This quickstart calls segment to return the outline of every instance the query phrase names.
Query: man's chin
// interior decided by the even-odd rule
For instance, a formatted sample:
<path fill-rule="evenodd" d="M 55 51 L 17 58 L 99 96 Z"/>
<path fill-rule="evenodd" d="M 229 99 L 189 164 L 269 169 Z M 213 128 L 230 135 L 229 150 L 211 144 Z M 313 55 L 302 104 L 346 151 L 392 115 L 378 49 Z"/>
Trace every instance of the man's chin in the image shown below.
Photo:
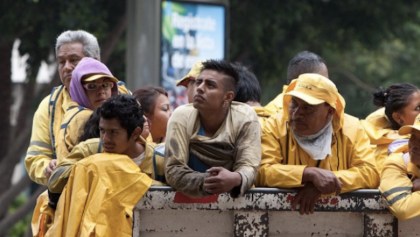
<path fill-rule="evenodd" d="M 201 108 L 201 103 L 199 103 L 195 101 L 192 102 L 194 108 L 198 109 Z"/>
<path fill-rule="evenodd" d="M 310 135 L 305 132 L 306 129 L 301 128 L 300 126 L 292 125 L 292 127 L 291 127 L 294 133 L 295 134 L 301 137 L 309 136 Z"/>

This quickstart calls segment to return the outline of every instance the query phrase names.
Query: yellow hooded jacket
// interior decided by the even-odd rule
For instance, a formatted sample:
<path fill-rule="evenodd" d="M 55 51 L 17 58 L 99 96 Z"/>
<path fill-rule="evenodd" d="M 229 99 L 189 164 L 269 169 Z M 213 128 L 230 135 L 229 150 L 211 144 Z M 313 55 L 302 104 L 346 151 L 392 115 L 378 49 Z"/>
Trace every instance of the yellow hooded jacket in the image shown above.
<path fill-rule="evenodd" d="M 290 188 L 302 186 L 302 178 L 305 167 L 317 167 L 332 171 L 342 183 L 342 193 L 364 188 L 377 188 L 379 181 L 379 175 L 376 169 L 374 155 L 367 136 L 358 119 L 350 115 L 344 114 L 345 101 L 338 93 L 336 105 L 336 112 L 332 120 L 333 126 L 333 137 L 331 147 L 332 155 L 319 162 L 313 159 L 303 150 L 299 146 L 294 138 L 290 127 L 288 127 L 288 116 L 290 96 L 284 97 L 283 112 L 276 115 L 268 119 L 262 133 L 262 160 L 257 180 L 257 186 L 263 186 L 283 188 Z M 286 91 L 287 92 L 294 88 L 295 82 L 292 82 Z"/>
<path fill-rule="evenodd" d="M 44 173 L 45 169 L 49 164 L 52 159 L 56 159 L 56 140 L 60 131 L 60 127 L 63 121 L 64 114 L 67 106 L 71 99 L 68 90 L 63 85 L 53 88 L 52 92 L 42 100 L 34 115 L 30 142 L 25 159 L 25 167 L 31 180 L 42 185 L 46 185 L 48 180 Z M 119 82 L 119 92 L 125 94 L 132 94 L 125 86 L 123 82 Z"/>
<path fill-rule="evenodd" d="M 55 169 L 48 181 L 48 188 L 51 192 L 56 193 L 61 193 L 67 182 L 72 169 L 77 162 L 85 158 L 95 154 L 103 152 L 103 150 L 99 138 L 93 138 L 82 142 L 75 146 L 68 156 L 63 159 L 57 164 L 57 168 Z M 140 166 L 140 170 L 154 180 L 153 185 L 163 185 L 165 181 L 164 176 L 164 164 L 165 160 L 164 155 L 159 153 L 160 152 L 155 151 L 156 144 L 151 143 L 147 143 L 143 140 L 145 143 L 145 157 Z"/>
<path fill-rule="evenodd" d="M 385 108 L 381 108 L 367 116 L 365 120 L 361 120 L 362 125 L 370 139 L 370 143 L 375 147 L 375 155 L 378 172 L 381 173 L 385 159 L 388 157 L 388 148 L 390 144 L 394 141 L 398 139 L 406 139 L 410 136 L 406 135 L 399 135 L 397 130 L 393 130 L 390 123 L 385 114 Z"/>
<path fill-rule="evenodd" d="M 265 123 L 268 118 L 272 115 L 270 111 L 268 111 L 265 107 L 261 107 L 253 106 L 252 107 L 256 113 L 258 118 L 258 120 L 261 126 L 261 128 L 263 128 Z"/>
<path fill-rule="evenodd" d="M 412 191 L 414 179 L 420 178 L 420 169 L 414 164 L 410 162 L 408 153 L 401 151 L 392 153 L 384 162 L 384 165 L 381 176 L 381 181 L 379 189 L 383 196 L 386 200 L 390 211 L 394 215 L 400 220 L 404 220 L 420 216 L 420 191 Z"/>
<path fill-rule="evenodd" d="M 92 115 L 93 111 L 87 108 L 78 105 L 76 102 L 70 101 L 65 111 L 63 122 L 60 127 L 58 138 L 55 144 L 57 156 L 57 164 L 61 163 L 61 160 L 65 159 L 65 158 L 79 142 L 79 138 L 83 131 L 86 123 L 90 117 Z"/>
<path fill-rule="evenodd" d="M 59 200 L 55 214 L 54 223 L 48 231 L 46 236 L 60 236 L 64 237 L 87 236 L 99 236 L 103 237 L 112 236 L 132 236 L 133 214 L 133 209 L 135 205 L 146 192 L 152 183 L 152 179 L 141 171 L 139 167 L 126 155 L 105 153 L 100 153 L 84 159 L 76 163 L 70 174 L 69 180 Z"/>

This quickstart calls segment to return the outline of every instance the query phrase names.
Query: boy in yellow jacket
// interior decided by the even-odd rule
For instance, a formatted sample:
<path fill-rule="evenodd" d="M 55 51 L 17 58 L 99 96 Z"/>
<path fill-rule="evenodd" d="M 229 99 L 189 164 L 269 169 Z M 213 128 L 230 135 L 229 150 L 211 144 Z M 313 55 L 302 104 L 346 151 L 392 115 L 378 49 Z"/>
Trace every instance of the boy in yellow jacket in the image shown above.
<path fill-rule="evenodd" d="M 144 158 L 144 146 L 138 142 L 144 121 L 142 109 L 134 97 L 126 95 L 118 95 L 107 100 L 101 107 L 99 124 L 100 138 L 103 145 L 104 153 L 99 153 L 86 158 L 76 163 L 71 170 L 68 182 L 64 189 L 57 206 L 53 225 L 48 231 L 46 236 L 132 236 L 132 211 L 134 206 L 149 188 L 153 180 L 146 174 L 141 171 L 138 165 Z"/>

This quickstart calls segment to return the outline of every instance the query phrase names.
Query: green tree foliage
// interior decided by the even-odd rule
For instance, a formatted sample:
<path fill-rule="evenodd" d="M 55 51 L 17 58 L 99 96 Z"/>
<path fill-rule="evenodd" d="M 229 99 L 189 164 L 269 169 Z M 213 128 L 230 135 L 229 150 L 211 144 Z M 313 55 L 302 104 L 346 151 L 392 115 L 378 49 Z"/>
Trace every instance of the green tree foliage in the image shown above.
<path fill-rule="evenodd" d="M 118 72 L 124 72 L 124 51 L 121 47 L 121 42 L 125 42 L 122 32 L 124 32 L 126 21 L 125 13 L 127 1 L 88 0 L 63 1 L 47 0 L 2 0 L 0 4 L 0 28 L 2 32 L 0 39 L 0 78 L 6 79 L 0 84 L 0 109 L 2 113 L 0 120 L 0 173 L 3 180 L 0 184 L 0 199 L 4 202 L 2 203 L 6 208 L 11 202 L 14 194 L 22 189 L 22 185 L 15 185 L 10 188 L 13 169 L 25 153 L 28 144 L 33 114 L 41 99 L 49 93 L 53 85 L 58 85 L 59 81 L 57 76 L 51 84 L 46 86 L 39 91 L 35 91 L 35 80 L 41 60 L 49 60 L 54 61 L 54 57 L 48 57 L 55 54 L 55 40 L 60 33 L 66 30 L 84 29 L 96 35 L 101 46 L 102 55 L 107 64 L 117 77 L 121 78 Z M 11 129 L 10 120 L 10 109 L 12 102 L 11 68 L 10 61 L 13 42 L 17 38 L 21 39 L 20 54 L 28 53 L 30 57 L 28 61 L 29 66 L 27 70 L 28 77 L 24 85 L 23 102 L 19 112 L 18 125 L 17 129 Z M 9 223 L 23 213 L 27 213 L 28 208 L 26 203 L 19 212 L 9 213 L 6 217 L 7 208 L 0 209 L 0 235 L 4 234 L 5 228 L 10 227 Z M 26 183 L 25 177 L 18 183 Z M 30 202 L 34 202 L 35 198 L 29 198 Z M 110 55 L 113 50 L 114 54 Z"/>
<path fill-rule="evenodd" d="M 263 88 L 263 102 L 267 102 L 280 92 L 282 86 L 285 82 L 287 63 L 298 51 L 308 50 L 318 53 L 326 60 L 330 71 L 330 77 L 335 83 L 346 99 L 348 105 L 346 111 L 362 118 L 374 109 L 371 100 L 371 93 L 378 87 L 402 81 L 407 81 L 419 84 L 418 70 L 419 57 L 415 55 L 419 48 L 419 41 L 420 17 L 419 10 L 420 2 L 414 1 L 384 1 L 380 0 L 366 1 L 353 1 L 349 0 L 335 1 L 316 1 L 312 0 L 296 1 L 291 0 L 283 1 L 271 1 L 231 0 L 230 5 L 230 15 L 231 33 L 230 47 L 231 59 L 242 62 L 252 67 L 259 78 Z"/>

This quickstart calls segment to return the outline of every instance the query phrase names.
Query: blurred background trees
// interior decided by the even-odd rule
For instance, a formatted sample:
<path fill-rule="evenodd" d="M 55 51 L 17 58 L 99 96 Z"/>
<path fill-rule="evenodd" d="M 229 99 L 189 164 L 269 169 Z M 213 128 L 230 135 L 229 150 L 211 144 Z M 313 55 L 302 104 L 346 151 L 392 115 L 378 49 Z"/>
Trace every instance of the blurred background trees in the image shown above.
<path fill-rule="evenodd" d="M 229 25 L 228 51 L 230 60 L 242 62 L 253 70 L 259 79 L 263 90 L 263 105 L 280 92 L 285 80 L 288 60 L 301 50 L 310 50 L 322 56 L 327 62 L 331 77 L 347 101 L 347 113 L 363 118 L 375 109 L 372 104 L 371 94 L 380 86 L 384 87 L 397 82 L 409 82 L 420 86 L 420 58 L 417 54 L 420 50 L 420 1 L 385 1 L 381 0 L 361 1 L 342 0 L 338 1 L 328 0 L 274 1 L 230 0 L 230 5 L 228 9 Z M 33 113 L 42 98 L 48 94 L 52 87 L 60 83 L 57 73 L 50 84 L 36 85 L 35 80 L 42 60 L 53 64 L 55 38 L 63 31 L 69 29 L 84 29 L 96 35 L 101 46 L 103 60 L 118 78 L 125 80 L 125 52 L 130 49 L 126 47 L 126 1 L 88 0 L 63 1 L 45 0 L 5 0 L 0 2 L 0 28 L 2 32 L 0 39 L 0 78 L 3 78 L 0 87 L 0 107 L 3 116 L 0 116 L 0 175 L 3 180 L 0 184 L 0 203 L 5 206 L 15 203 L 14 209 L 0 211 L 0 236 L 9 234 L 11 224 L 27 215 L 32 209 L 35 195 L 23 199 L 16 196 L 29 185 L 30 181 L 25 176 L 11 187 L 12 168 L 24 157 L 29 140 Z M 21 84 L 23 100 L 19 107 L 16 125 L 10 124 L 11 105 L 17 100 L 12 95 L 11 69 L 10 58 L 14 39 L 21 39 L 20 53 L 29 55 L 26 81 Z M 12 236 L 22 236 L 19 231 L 13 230 Z"/>
<path fill-rule="evenodd" d="M 414 1 L 404 2 L 388 2 L 379 0 L 367 1 L 326 1 L 231 1 L 230 13 L 231 17 L 230 47 L 231 59 L 243 62 L 251 66 L 261 82 L 263 89 L 263 102 L 267 102 L 281 90 L 281 85 L 285 83 L 286 73 L 288 60 L 298 52 L 304 50 L 310 50 L 320 55 L 326 60 L 330 72 L 330 76 L 346 99 L 347 105 L 346 112 L 362 118 L 374 109 L 371 100 L 371 93 L 380 86 L 387 86 L 392 83 L 404 81 L 419 84 L 420 80 L 418 76 L 420 58 L 417 54 L 420 46 L 420 12 L 417 7 L 419 3 Z"/>

